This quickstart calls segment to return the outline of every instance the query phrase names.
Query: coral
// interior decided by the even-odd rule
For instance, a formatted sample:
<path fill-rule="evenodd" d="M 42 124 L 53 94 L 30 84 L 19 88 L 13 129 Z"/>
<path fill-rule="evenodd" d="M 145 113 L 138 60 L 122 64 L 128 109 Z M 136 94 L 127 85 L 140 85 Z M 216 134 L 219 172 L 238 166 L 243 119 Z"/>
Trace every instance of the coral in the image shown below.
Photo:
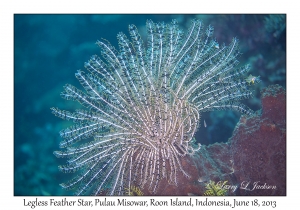
<path fill-rule="evenodd" d="M 236 183 L 232 175 L 232 165 L 230 161 L 231 158 L 230 153 L 230 146 L 226 143 L 217 143 L 207 146 L 202 146 L 200 150 L 195 153 L 195 155 L 182 158 L 182 162 L 184 167 L 188 167 L 190 178 L 180 175 L 178 175 L 178 182 L 182 184 L 175 186 L 169 184 L 166 179 L 162 179 L 157 191 L 155 195 L 161 195 L 165 196 L 174 195 L 191 195 L 189 194 L 198 195 L 203 195 L 206 190 L 206 184 L 211 180 L 217 183 L 223 180 L 227 180 L 231 183 Z M 144 195 L 151 195 L 152 192 L 144 191 Z M 228 190 L 228 195 L 233 195 L 232 191 Z"/>
<path fill-rule="evenodd" d="M 257 181 L 261 186 L 265 183 L 271 186 L 276 186 L 276 190 L 269 190 L 263 189 L 250 191 L 248 190 L 240 190 L 240 195 L 285 195 L 286 185 L 286 97 L 285 90 L 281 87 L 277 85 L 273 86 L 270 86 L 262 91 L 262 112 L 261 116 L 254 116 L 250 118 L 241 118 L 240 122 L 234 133 L 234 134 L 230 141 L 232 157 L 233 157 L 235 172 L 235 176 L 238 182 L 251 182 L 248 188 L 252 189 Z"/>
<path fill-rule="evenodd" d="M 143 196 L 143 193 L 140 188 L 139 188 L 135 186 L 131 186 L 130 188 L 125 188 L 126 192 L 127 195 L 132 196 Z"/>
<path fill-rule="evenodd" d="M 206 196 L 225 196 L 227 192 L 227 189 L 223 189 L 221 186 L 226 184 L 229 181 L 220 182 L 216 184 L 215 182 L 210 180 L 206 185 L 206 189 L 207 189 L 204 193 L 203 195 Z"/>
<path fill-rule="evenodd" d="M 272 33 L 274 37 L 278 37 L 286 28 L 286 15 L 282 14 L 276 15 L 272 14 L 265 18 L 265 27 L 268 32 Z"/>
<path fill-rule="evenodd" d="M 77 101 L 86 109 L 79 109 L 73 112 L 52 108 L 53 114 L 65 120 L 74 121 L 74 125 L 60 132 L 61 137 L 65 139 L 60 143 L 60 147 L 66 149 L 53 153 L 58 157 L 69 158 L 67 165 L 59 166 L 60 170 L 67 173 L 81 171 L 78 175 L 68 182 L 60 185 L 65 189 L 76 189 L 76 195 L 91 194 L 97 195 L 106 190 L 109 195 L 123 195 L 126 188 L 130 189 L 134 185 L 154 195 L 159 189 L 159 183 L 163 180 L 177 187 L 180 183 L 179 176 L 190 177 L 190 165 L 184 158 L 195 154 L 201 147 L 193 143 L 193 137 L 200 123 L 200 113 L 215 110 L 236 110 L 247 115 L 252 115 L 253 111 L 238 101 L 252 97 L 252 91 L 248 87 L 261 81 L 256 77 L 249 82 L 245 79 L 249 69 L 248 65 L 238 68 L 238 41 L 235 37 L 228 46 L 220 45 L 212 38 L 214 29 L 210 25 L 205 29 L 201 21 L 194 20 L 186 34 L 179 29 L 175 20 L 170 24 L 147 22 L 148 45 L 145 47 L 137 29 L 133 24 L 129 26 L 131 41 L 122 33 L 118 33 L 119 52 L 105 40 L 97 41 L 97 45 L 102 49 L 102 57 L 92 56 L 90 60 L 85 63 L 85 68 L 91 73 L 87 74 L 80 70 L 75 75 L 85 90 L 84 92 L 69 84 L 65 85 L 65 90 L 61 95 L 64 99 Z"/>
<path fill-rule="evenodd" d="M 226 195 L 286 195 L 286 94 L 284 89 L 278 85 L 274 85 L 262 90 L 262 110 L 258 111 L 256 115 L 249 117 L 242 116 L 237 126 L 231 139 L 226 143 L 217 143 L 207 146 L 202 146 L 201 150 L 197 151 L 195 155 L 191 157 L 185 157 L 183 161 L 189 168 L 190 180 L 181 175 L 177 178 L 181 184 L 176 187 L 170 185 L 166 182 L 162 181 L 161 185 L 164 186 L 159 188 L 158 195 L 204 195 L 206 184 L 210 179 L 217 183 L 222 180 L 227 180 L 231 184 Z M 259 186 L 266 189 L 258 189 Z"/>

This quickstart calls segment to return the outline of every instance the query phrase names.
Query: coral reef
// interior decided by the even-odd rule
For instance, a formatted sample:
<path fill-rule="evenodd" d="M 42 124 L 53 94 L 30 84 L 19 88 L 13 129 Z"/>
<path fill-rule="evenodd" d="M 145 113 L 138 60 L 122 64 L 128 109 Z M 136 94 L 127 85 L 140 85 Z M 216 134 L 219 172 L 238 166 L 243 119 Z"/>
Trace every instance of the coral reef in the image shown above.
<path fill-rule="evenodd" d="M 71 101 L 66 102 L 57 96 L 62 92 L 62 86 L 67 83 L 74 84 L 78 87 L 78 82 L 73 73 L 75 69 L 80 69 L 83 63 L 92 55 L 99 54 L 99 50 L 95 45 L 95 41 L 101 37 L 106 38 L 113 46 L 118 47 L 116 36 L 119 31 L 128 32 L 128 23 L 134 23 L 140 30 L 142 38 L 146 38 L 147 34 L 145 23 L 149 18 L 155 22 L 161 22 L 170 23 L 174 18 L 178 20 L 180 28 L 186 31 L 190 25 L 191 19 L 200 19 L 205 23 L 211 24 L 215 28 L 213 38 L 219 43 L 229 44 L 234 36 L 239 39 L 239 51 L 243 53 L 238 59 L 241 65 L 250 64 L 252 75 L 260 76 L 261 82 L 252 88 L 254 92 L 254 97 L 243 102 L 253 110 L 261 109 L 260 90 L 272 84 L 278 84 L 286 88 L 286 30 L 281 31 L 280 36 L 274 36 L 275 30 L 269 31 L 267 25 L 272 22 L 265 21 L 271 16 L 267 14 L 223 14 L 219 15 L 211 14 L 132 14 L 117 15 L 113 14 L 27 14 L 14 14 L 14 57 L 15 61 L 14 66 L 14 127 L 13 131 L 14 163 L 14 176 L 13 187 L 15 196 L 64 196 L 73 195 L 74 191 L 67 191 L 58 187 L 60 183 L 67 181 L 72 174 L 61 173 L 56 166 L 65 164 L 65 159 L 57 158 L 52 154 L 54 150 L 58 150 L 58 145 L 61 140 L 58 134 L 61 129 L 71 126 L 73 122 L 58 119 L 49 112 L 49 107 L 53 106 L 66 110 L 74 110 L 83 108 L 79 103 Z M 226 142 L 231 136 L 240 116 L 237 112 L 227 110 L 215 112 L 204 112 L 201 116 L 201 125 L 194 137 L 203 145 L 208 145 L 217 142 Z M 209 149 L 205 147 L 207 151 L 216 148 L 222 149 L 222 145 L 212 145 Z M 209 176 L 201 187 L 205 190 L 205 185 L 209 180 Z M 229 161 L 228 168 L 229 174 L 232 165 Z M 103 190 L 100 194 L 104 195 L 110 192 Z M 202 125 L 205 119 L 207 127 Z M 220 180 L 227 180 L 221 176 Z M 283 21 L 281 26 L 286 26 Z M 45 61 L 50 61 L 45 66 Z M 228 179 L 230 185 L 232 181 Z M 185 196 L 189 192 L 188 188 Z"/>
<path fill-rule="evenodd" d="M 177 177 L 180 172 L 187 177 L 189 176 L 182 166 L 180 158 L 193 154 L 200 149 L 201 144 L 195 145 L 193 138 L 196 131 L 199 126 L 201 113 L 209 111 L 234 110 L 249 116 L 255 112 L 239 101 L 253 97 L 252 85 L 260 82 L 259 77 L 247 77 L 250 66 L 238 67 L 239 62 L 237 59 L 240 54 L 238 46 L 238 40 L 234 37 L 228 47 L 224 44 L 220 45 L 213 37 L 214 28 L 209 24 L 206 28 L 200 20 L 191 20 L 191 25 L 185 34 L 174 19 L 170 24 L 158 23 L 148 20 L 146 24 L 148 41 L 146 49 L 137 27 L 129 24 L 130 41 L 124 33 L 120 32 L 117 36 L 119 43 L 119 51 L 104 39 L 95 43 L 101 48 L 101 57 L 94 55 L 84 66 L 89 71 L 88 75 L 79 69 L 75 75 L 86 91 L 82 91 L 71 84 L 64 85 L 64 90 L 61 94 L 62 98 L 79 102 L 84 108 L 71 112 L 57 108 L 51 108 L 53 114 L 65 120 L 73 121 L 74 125 L 62 130 L 60 134 L 63 139 L 60 144 L 61 151 L 54 151 L 55 155 L 60 158 L 68 158 L 67 165 L 58 166 L 61 171 L 67 173 L 79 172 L 75 178 L 60 185 L 67 190 L 76 190 L 75 195 L 81 195 L 90 194 L 97 195 L 104 189 L 110 189 L 109 195 L 124 195 L 124 189 L 129 188 L 133 185 L 150 190 L 155 194 L 160 179 L 165 178 L 174 185 L 178 185 Z"/>
<path fill-rule="evenodd" d="M 237 178 L 237 182 L 250 181 L 251 183 L 248 188 L 253 189 L 255 186 L 255 182 L 259 182 L 260 186 L 265 184 L 272 186 L 276 186 L 276 190 L 269 190 L 263 189 L 250 191 L 248 190 L 240 190 L 240 195 L 285 195 L 286 191 L 286 95 L 284 89 L 277 85 L 274 85 L 262 91 L 262 115 L 253 117 L 249 119 L 241 118 L 240 123 L 235 131 L 233 136 L 230 141 L 231 151 L 235 165 L 235 177 Z"/>
<path fill-rule="evenodd" d="M 208 146 L 204 146 L 192 157 L 188 157 L 184 159 L 183 167 L 189 167 L 188 172 L 192 178 L 188 179 L 180 175 L 178 178 L 180 185 L 176 187 L 162 181 L 157 194 L 162 195 L 204 195 L 206 184 L 211 180 L 218 182 L 224 180 L 229 181 L 222 187 L 228 189 L 228 195 L 286 195 L 286 94 L 284 89 L 278 85 L 274 85 L 262 90 L 262 107 L 261 114 L 257 114 L 248 118 L 242 116 L 232 136 L 228 143 L 218 143 Z"/>

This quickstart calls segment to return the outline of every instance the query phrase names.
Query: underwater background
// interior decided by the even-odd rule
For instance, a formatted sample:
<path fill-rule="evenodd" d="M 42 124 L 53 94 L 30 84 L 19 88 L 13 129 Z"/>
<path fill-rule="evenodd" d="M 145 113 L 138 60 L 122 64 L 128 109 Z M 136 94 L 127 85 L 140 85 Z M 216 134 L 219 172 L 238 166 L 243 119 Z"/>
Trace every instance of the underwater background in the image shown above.
<path fill-rule="evenodd" d="M 169 14 L 163 15 L 67 15 L 36 15 L 15 14 L 14 19 L 14 195 L 72 195 L 72 192 L 62 190 L 59 184 L 70 179 L 70 175 L 58 171 L 58 165 L 65 164 L 66 159 L 58 159 L 53 155 L 53 151 L 59 150 L 59 143 L 61 139 L 58 132 L 73 123 L 56 118 L 51 112 L 50 107 L 58 107 L 65 110 L 74 110 L 81 107 L 79 103 L 64 100 L 60 96 L 64 85 L 68 83 L 83 89 L 75 77 L 76 71 L 80 69 L 84 70 L 84 63 L 94 54 L 100 55 L 100 51 L 95 42 L 103 37 L 117 48 L 117 32 L 123 32 L 128 35 L 128 24 L 136 25 L 146 45 L 146 20 L 150 19 L 154 22 L 163 22 L 167 23 L 176 18 L 182 30 L 186 31 L 192 19 L 201 19 L 206 27 L 210 23 L 214 28 L 214 36 L 217 42 L 229 44 L 233 37 L 237 37 L 242 55 L 238 58 L 240 65 L 251 64 L 250 74 L 261 77 L 262 82 L 255 86 L 255 97 L 243 102 L 255 111 L 261 109 L 260 98 L 260 89 L 273 84 L 278 84 L 286 88 L 286 16 L 278 14 L 274 15 L 265 14 L 255 15 L 200 15 L 196 14 L 182 15 L 178 14 L 174 15 Z M 230 137 L 240 117 L 239 113 L 232 111 L 215 111 L 201 114 L 201 126 L 195 136 L 196 140 L 205 146 L 217 142 L 227 142 Z M 207 126 L 203 126 L 204 119 Z"/>

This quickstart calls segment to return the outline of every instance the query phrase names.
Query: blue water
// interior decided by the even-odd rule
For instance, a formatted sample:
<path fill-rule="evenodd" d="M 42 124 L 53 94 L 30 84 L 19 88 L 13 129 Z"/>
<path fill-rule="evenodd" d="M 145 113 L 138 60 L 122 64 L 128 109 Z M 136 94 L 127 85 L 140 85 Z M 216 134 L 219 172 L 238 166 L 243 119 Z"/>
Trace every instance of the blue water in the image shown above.
<path fill-rule="evenodd" d="M 58 172 L 58 165 L 64 164 L 66 160 L 57 158 L 53 155 L 53 151 L 58 150 L 60 140 L 59 131 L 72 124 L 58 118 L 51 114 L 50 107 L 57 107 L 61 109 L 72 110 L 80 107 L 78 103 L 66 101 L 59 96 L 64 84 L 69 83 L 81 88 L 74 75 L 78 69 L 84 69 L 82 64 L 95 54 L 100 54 L 99 49 L 94 43 L 99 39 L 104 38 L 117 48 L 117 41 L 116 36 L 118 32 L 125 32 L 128 36 L 128 24 L 135 24 L 145 41 L 146 36 L 145 25 L 147 19 L 151 19 L 155 22 L 162 21 L 168 23 L 173 19 L 177 19 L 182 29 L 187 29 L 192 18 L 202 19 L 205 25 L 212 24 L 215 29 L 214 35 L 219 43 L 229 43 L 234 36 L 240 40 L 240 51 L 243 53 L 239 59 L 242 65 L 248 63 L 252 66 L 251 74 L 256 76 L 261 75 L 262 82 L 255 89 L 255 98 L 246 101 L 247 105 L 256 110 L 260 109 L 259 90 L 271 84 L 279 84 L 286 87 L 286 40 L 285 23 L 278 16 L 258 15 L 14 15 L 14 22 L 14 195 L 71 195 L 73 192 L 63 191 L 58 184 L 70 179 L 73 175 Z M 204 144 L 210 144 L 216 142 L 226 142 L 230 136 L 240 116 L 237 112 L 212 112 L 203 114 L 201 121 L 202 126 L 196 136 L 196 140 Z M 205 119 L 207 127 L 203 127 L 203 119 Z"/>

